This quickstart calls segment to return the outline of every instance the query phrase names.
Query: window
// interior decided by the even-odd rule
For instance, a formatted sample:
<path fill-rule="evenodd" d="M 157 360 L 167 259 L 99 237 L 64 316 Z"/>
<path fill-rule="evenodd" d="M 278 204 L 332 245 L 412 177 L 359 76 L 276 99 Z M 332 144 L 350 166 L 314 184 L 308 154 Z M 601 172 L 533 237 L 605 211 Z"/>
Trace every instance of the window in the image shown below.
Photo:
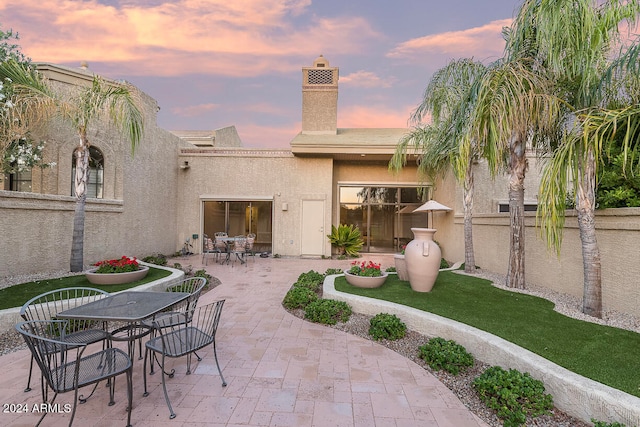
<path fill-rule="evenodd" d="M 339 186 L 340 224 L 353 224 L 359 228 L 365 243 L 363 252 L 379 252 L 398 251 L 401 246 L 412 240 L 411 227 L 425 227 L 427 223 L 427 216 L 423 214 L 412 214 L 413 210 L 421 205 L 429 192 L 429 188 L 405 187 L 387 187 L 349 186 Z"/>
<path fill-rule="evenodd" d="M 524 207 L 524 211 L 527 212 L 536 212 L 537 210 L 537 203 L 533 202 L 531 203 L 525 202 Z M 500 202 L 498 206 L 498 211 L 501 213 L 505 213 L 510 211 L 508 202 Z"/>
<path fill-rule="evenodd" d="M 26 192 L 32 192 L 32 174 L 31 169 L 26 169 L 19 172 L 12 173 L 6 174 L 5 181 L 5 190 L 13 191 Z"/>
<path fill-rule="evenodd" d="M 98 149 L 92 146 L 89 150 L 90 157 L 89 162 L 89 172 L 86 196 L 90 198 L 103 198 L 104 163 L 103 153 Z M 72 159 L 71 190 L 71 195 L 75 197 L 75 187 L 74 183 L 76 170 L 76 154 L 79 149 L 76 149 L 73 154 Z"/>

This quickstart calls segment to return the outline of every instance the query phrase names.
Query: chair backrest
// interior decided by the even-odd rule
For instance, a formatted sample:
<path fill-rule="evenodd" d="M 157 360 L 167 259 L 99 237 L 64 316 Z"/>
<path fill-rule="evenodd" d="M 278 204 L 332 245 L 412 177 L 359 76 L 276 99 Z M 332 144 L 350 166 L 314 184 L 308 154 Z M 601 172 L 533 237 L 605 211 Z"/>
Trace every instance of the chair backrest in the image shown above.
<path fill-rule="evenodd" d="M 247 250 L 252 250 L 255 241 L 256 235 L 252 233 L 251 233 L 247 235 L 246 242 L 246 246 Z"/>
<path fill-rule="evenodd" d="M 168 322 L 171 326 L 167 328 L 163 328 L 163 324 L 154 324 L 154 327 L 159 328 L 162 344 L 161 348 L 166 350 L 175 357 L 196 351 L 214 342 L 222 310 L 225 300 L 221 300 L 196 308 L 191 324 L 185 324 L 178 321 Z"/>
<path fill-rule="evenodd" d="M 203 248 L 204 252 L 212 252 L 214 249 L 214 243 L 212 239 L 210 238 L 205 234 L 204 233 L 203 240 Z"/>
<path fill-rule="evenodd" d="M 169 285 L 166 289 L 167 292 L 183 292 L 192 294 L 197 291 L 201 291 L 206 284 L 206 279 L 203 277 L 192 277 L 181 280 L 179 283 Z"/>
<path fill-rule="evenodd" d="M 246 237 L 242 235 L 240 235 L 235 237 L 233 250 L 236 252 L 244 252 L 246 245 Z"/>
<path fill-rule="evenodd" d="M 30 299 L 21 307 L 20 314 L 23 319 L 27 321 L 34 320 L 50 320 L 55 318 L 58 312 L 62 311 L 97 300 L 109 295 L 109 293 L 100 289 L 84 287 L 71 287 L 50 291 L 39 295 Z"/>
<path fill-rule="evenodd" d="M 216 232 L 214 235 L 214 237 L 228 237 L 228 233 L 224 232 Z"/>
<path fill-rule="evenodd" d="M 207 282 L 204 277 L 193 277 L 183 280 L 177 284 L 166 288 L 167 292 L 183 292 L 190 293 L 190 296 L 185 300 L 172 307 L 171 311 L 183 313 L 184 317 L 182 321 L 191 322 L 198 301 L 203 289 Z"/>
<path fill-rule="evenodd" d="M 74 369 L 70 370 L 65 369 L 65 365 L 80 359 L 87 346 L 86 344 L 64 341 L 65 332 L 69 327 L 69 322 L 65 320 L 34 320 L 21 322 L 16 325 L 16 330 L 22 335 L 48 386 L 57 393 L 73 390 L 77 383 L 79 365 L 74 363 Z"/>

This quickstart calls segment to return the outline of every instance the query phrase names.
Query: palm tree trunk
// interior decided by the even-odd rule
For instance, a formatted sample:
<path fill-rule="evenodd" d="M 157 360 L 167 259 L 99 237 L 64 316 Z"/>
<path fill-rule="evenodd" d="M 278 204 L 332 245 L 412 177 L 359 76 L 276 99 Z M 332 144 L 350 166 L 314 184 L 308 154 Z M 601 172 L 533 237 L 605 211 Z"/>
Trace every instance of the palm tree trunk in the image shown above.
<path fill-rule="evenodd" d="M 89 170 L 89 152 L 88 145 L 81 138 L 81 145 L 76 154 L 76 173 L 74 181 L 75 192 L 77 198 L 74 216 L 70 262 L 70 272 L 81 272 L 83 269 L 83 250 L 84 234 L 85 214 L 86 188 L 88 180 Z"/>
<path fill-rule="evenodd" d="M 599 249 L 596 238 L 595 225 L 595 162 L 593 153 L 590 153 L 580 172 L 579 188 L 576 207 L 582 247 L 584 281 L 583 286 L 583 313 L 598 318 L 602 317 L 601 261 Z"/>
<path fill-rule="evenodd" d="M 85 210 L 86 192 L 77 200 L 74 215 L 72 239 L 72 245 L 70 263 L 70 272 L 79 272 L 83 271 L 83 246 L 84 234 Z"/>
<path fill-rule="evenodd" d="M 511 143 L 510 158 L 509 201 L 510 223 L 511 234 L 510 237 L 510 249 L 509 262 L 506 282 L 506 286 L 513 288 L 525 289 L 525 235 L 524 212 L 524 179 L 528 164 L 525 153 L 525 142 L 524 138 L 515 137 Z"/>
<path fill-rule="evenodd" d="M 472 212 L 473 204 L 474 182 L 474 177 L 472 169 L 472 164 L 469 164 L 465 175 L 464 188 L 464 204 L 463 208 L 464 214 L 464 226 L 465 264 L 465 273 L 475 273 L 475 262 L 472 229 Z"/>

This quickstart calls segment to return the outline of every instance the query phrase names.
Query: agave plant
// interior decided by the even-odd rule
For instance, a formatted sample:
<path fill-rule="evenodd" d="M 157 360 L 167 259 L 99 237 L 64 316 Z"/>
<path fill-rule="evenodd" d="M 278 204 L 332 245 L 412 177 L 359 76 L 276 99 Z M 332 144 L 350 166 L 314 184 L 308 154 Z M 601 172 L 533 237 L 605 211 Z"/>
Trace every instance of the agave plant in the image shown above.
<path fill-rule="evenodd" d="M 361 237 L 361 234 L 358 228 L 353 225 L 348 225 L 340 224 L 338 227 L 332 226 L 332 231 L 330 235 L 327 235 L 332 245 L 337 248 L 340 255 L 357 256 L 364 243 Z"/>

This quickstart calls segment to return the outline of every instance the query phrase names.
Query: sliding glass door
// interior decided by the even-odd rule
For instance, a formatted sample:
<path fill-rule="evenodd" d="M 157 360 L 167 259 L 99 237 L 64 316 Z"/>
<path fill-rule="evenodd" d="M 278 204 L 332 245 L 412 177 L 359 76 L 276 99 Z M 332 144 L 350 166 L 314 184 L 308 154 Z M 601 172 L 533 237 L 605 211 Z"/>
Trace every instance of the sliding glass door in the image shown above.
<path fill-rule="evenodd" d="M 204 201 L 204 211 L 203 225 L 204 233 L 211 237 L 217 232 L 226 232 L 229 236 L 244 235 L 251 233 L 256 234 L 256 239 L 254 245 L 258 251 L 271 251 L 272 245 L 272 201 Z"/>

